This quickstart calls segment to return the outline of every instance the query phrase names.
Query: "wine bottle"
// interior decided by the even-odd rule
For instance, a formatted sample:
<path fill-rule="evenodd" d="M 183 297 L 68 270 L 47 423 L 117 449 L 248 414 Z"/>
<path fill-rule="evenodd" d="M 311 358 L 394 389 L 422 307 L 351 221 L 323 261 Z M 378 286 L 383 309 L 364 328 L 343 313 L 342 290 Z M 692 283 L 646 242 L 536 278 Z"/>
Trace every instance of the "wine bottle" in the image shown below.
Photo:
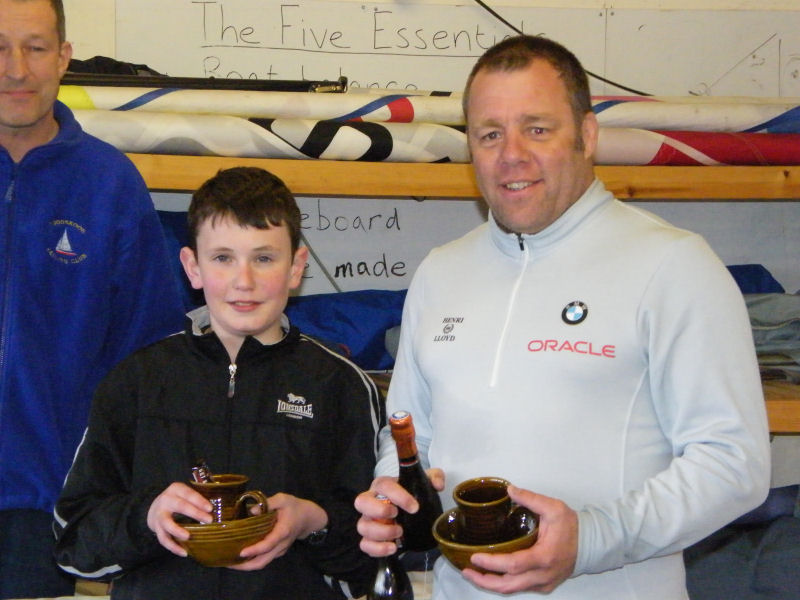
<path fill-rule="evenodd" d="M 393 554 L 379 558 L 374 579 L 366 595 L 366 600 L 413 600 L 413 588 L 407 573 L 399 559 L 398 554 L 402 546 L 402 539 L 397 540 L 398 551 Z M 388 503 L 390 499 L 378 494 L 378 499 Z M 391 523 L 391 519 L 384 522 Z"/>
<path fill-rule="evenodd" d="M 443 511 L 441 501 L 437 492 L 432 485 L 419 460 L 412 417 L 408 411 L 396 411 L 390 418 L 390 428 L 396 444 L 399 463 L 399 474 L 398 483 L 416 499 L 419 505 L 419 510 L 412 514 L 401 509 L 398 514 L 397 521 L 403 529 L 403 544 L 406 551 L 425 551 L 435 547 L 436 543 L 431 531 L 434 521 Z"/>

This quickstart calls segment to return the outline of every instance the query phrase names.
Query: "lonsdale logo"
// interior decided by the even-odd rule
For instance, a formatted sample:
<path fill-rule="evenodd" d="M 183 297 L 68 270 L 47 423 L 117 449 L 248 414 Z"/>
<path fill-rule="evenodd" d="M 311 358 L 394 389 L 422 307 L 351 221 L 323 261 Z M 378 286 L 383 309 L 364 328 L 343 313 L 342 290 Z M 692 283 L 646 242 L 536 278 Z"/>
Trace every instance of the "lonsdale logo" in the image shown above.
<path fill-rule="evenodd" d="M 313 419 L 313 404 L 307 404 L 305 398 L 289 393 L 286 400 L 277 399 L 277 414 L 284 414 L 288 417 L 296 419 L 309 418 Z"/>

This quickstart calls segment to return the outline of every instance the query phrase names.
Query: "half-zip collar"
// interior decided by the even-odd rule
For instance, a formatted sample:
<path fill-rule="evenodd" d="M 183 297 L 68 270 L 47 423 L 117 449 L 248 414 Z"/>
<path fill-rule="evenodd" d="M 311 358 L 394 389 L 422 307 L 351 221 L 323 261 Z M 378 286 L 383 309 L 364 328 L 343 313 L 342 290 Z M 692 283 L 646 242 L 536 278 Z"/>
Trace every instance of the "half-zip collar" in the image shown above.
<path fill-rule="evenodd" d="M 210 314 L 207 307 L 204 305 L 191 311 L 186 315 L 187 321 L 185 328 L 191 335 L 187 336 L 189 343 L 196 351 L 211 357 L 215 360 L 219 360 L 221 356 L 225 356 L 226 362 L 230 362 L 227 352 L 216 334 L 211 328 Z M 241 365 L 248 358 L 263 352 L 269 352 L 286 344 L 291 343 L 299 337 L 299 330 L 291 325 L 287 316 L 284 313 L 281 317 L 281 327 L 285 333 L 282 339 L 272 344 L 263 344 L 251 336 L 245 338 L 236 357 L 235 364 Z"/>
<path fill-rule="evenodd" d="M 591 213 L 609 202 L 614 200 L 614 196 L 606 189 L 600 180 L 595 179 L 580 198 L 561 215 L 556 221 L 540 232 L 533 234 L 507 232 L 500 228 L 490 211 L 489 216 L 490 236 L 495 246 L 503 253 L 514 259 L 518 259 L 526 246 L 529 250 L 529 257 L 533 258 L 547 252 L 571 234 L 587 217 Z"/>
<path fill-rule="evenodd" d="M 210 311 L 205 304 L 185 314 L 191 328 L 191 333 L 195 336 L 203 336 L 211 332 L 211 326 Z M 262 346 L 267 347 L 279 344 L 288 336 L 291 329 L 290 322 L 286 314 L 281 314 L 281 326 L 284 336 L 274 344 L 261 344 Z"/>
<path fill-rule="evenodd" d="M 266 345 L 251 336 L 245 337 L 234 361 L 231 361 L 228 353 L 223 344 L 211 327 L 210 313 L 207 306 L 203 305 L 186 314 L 187 323 L 184 332 L 176 335 L 184 335 L 192 352 L 202 355 L 213 362 L 216 368 L 227 370 L 227 388 L 225 393 L 226 411 L 226 430 L 230 432 L 229 444 L 232 452 L 235 448 L 232 425 L 233 409 L 237 394 L 237 385 L 241 379 L 243 372 L 257 367 L 259 358 L 274 352 L 282 352 L 281 347 L 296 342 L 300 335 L 299 330 L 291 326 L 288 318 L 284 313 L 281 317 L 281 325 L 285 333 L 282 339 L 275 343 Z"/>
<path fill-rule="evenodd" d="M 590 214 L 615 199 L 599 180 L 595 179 L 583 195 L 563 215 L 547 228 L 535 234 L 527 234 L 508 232 L 501 229 L 490 212 L 489 217 L 489 230 L 492 241 L 501 252 L 518 262 L 519 270 L 509 294 L 503 326 L 498 338 L 489 383 L 490 387 L 496 387 L 505 348 L 505 341 L 509 331 L 519 290 L 530 261 L 548 252 L 571 234 L 587 219 Z"/>
<path fill-rule="evenodd" d="M 498 339 L 496 350 L 489 383 L 490 387 L 495 387 L 497 382 L 498 374 L 503 361 L 503 352 L 506 346 L 505 341 L 511 325 L 512 316 L 519 288 L 523 280 L 527 266 L 529 262 L 529 247 L 525 243 L 521 234 L 510 234 L 517 237 L 521 254 L 517 252 L 520 267 L 509 296 L 503 326 Z M 498 231 L 500 228 L 495 225 Z"/>

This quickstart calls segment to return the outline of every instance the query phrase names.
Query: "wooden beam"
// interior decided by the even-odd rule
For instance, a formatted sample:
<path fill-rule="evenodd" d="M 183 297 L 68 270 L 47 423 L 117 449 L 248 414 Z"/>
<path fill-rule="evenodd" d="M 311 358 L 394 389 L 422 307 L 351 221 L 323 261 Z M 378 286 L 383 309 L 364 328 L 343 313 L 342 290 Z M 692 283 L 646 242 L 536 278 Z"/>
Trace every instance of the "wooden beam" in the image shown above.
<path fill-rule="evenodd" d="M 407 163 L 243 158 L 223 157 L 128 154 L 140 171 L 150 189 L 164 191 L 192 191 L 221 169 L 236 166 L 257 166 L 267 169 L 282 179 L 296 195 L 325 196 L 479 198 L 470 165 L 453 163 Z"/>
<path fill-rule="evenodd" d="M 767 380 L 763 384 L 768 416 L 769 428 L 772 433 L 800 433 L 800 385 L 784 381 Z"/>
<path fill-rule="evenodd" d="M 156 191 L 193 191 L 220 169 L 239 165 L 263 167 L 281 177 L 296 195 L 317 196 L 333 196 L 474 199 L 480 196 L 470 165 L 451 163 L 404 163 L 246 158 L 141 154 L 129 154 L 150 188 Z M 632 200 L 800 200 L 800 166 L 705 166 L 701 167 L 597 166 L 597 174 L 618 198 Z"/>
<path fill-rule="evenodd" d="M 618 198 L 636 200 L 800 200 L 800 166 L 642 166 L 636 167 L 614 166 L 597 166 L 596 170 L 598 175 Z"/>

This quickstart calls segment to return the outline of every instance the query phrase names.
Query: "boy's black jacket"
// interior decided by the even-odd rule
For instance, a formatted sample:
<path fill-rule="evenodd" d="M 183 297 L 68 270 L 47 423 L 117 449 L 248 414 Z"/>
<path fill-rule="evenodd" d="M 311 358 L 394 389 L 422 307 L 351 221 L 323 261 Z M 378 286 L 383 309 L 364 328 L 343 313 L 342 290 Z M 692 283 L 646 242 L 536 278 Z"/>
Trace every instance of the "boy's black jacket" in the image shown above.
<path fill-rule="evenodd" d="M 97 389 L 88 427 L 56 507 L 57 558 L 62 567 L 83 577 L 113 581 L 112 598 L 275 599 L 311 599 L 342 598 L 337 581 L 326 583 L 330 579 L 346 581 L 354 597 L 364 593 L 374 562 L 359 550 L 353 499 L 372 482 L 378 430 L 384 421 L 383 408 L 374 384 L 359 368 L 290 327 L 283 341 L 269 347 L 247 337 L 237 357 L 232 397 L 227 396 L 231 385 L 230 360 L 215 334 L 193 335 L 191 328 L 138 351 L 118 365 Z M 177 557 L 163 548 L 146 525 L 147 511 L 154 498 L 172 482 L 188 480 L 196 458 L 204 456 L 213 472 L 244 473 L 251 478 L 248 488 L 261 490 L 268 496 L 280 491 L 315 501 L 327 511 L 330 520 L 328 538 L 318 547 L 296 541 L 287 553 L 258 572 L 202 567 L 189 558 Z"/>

